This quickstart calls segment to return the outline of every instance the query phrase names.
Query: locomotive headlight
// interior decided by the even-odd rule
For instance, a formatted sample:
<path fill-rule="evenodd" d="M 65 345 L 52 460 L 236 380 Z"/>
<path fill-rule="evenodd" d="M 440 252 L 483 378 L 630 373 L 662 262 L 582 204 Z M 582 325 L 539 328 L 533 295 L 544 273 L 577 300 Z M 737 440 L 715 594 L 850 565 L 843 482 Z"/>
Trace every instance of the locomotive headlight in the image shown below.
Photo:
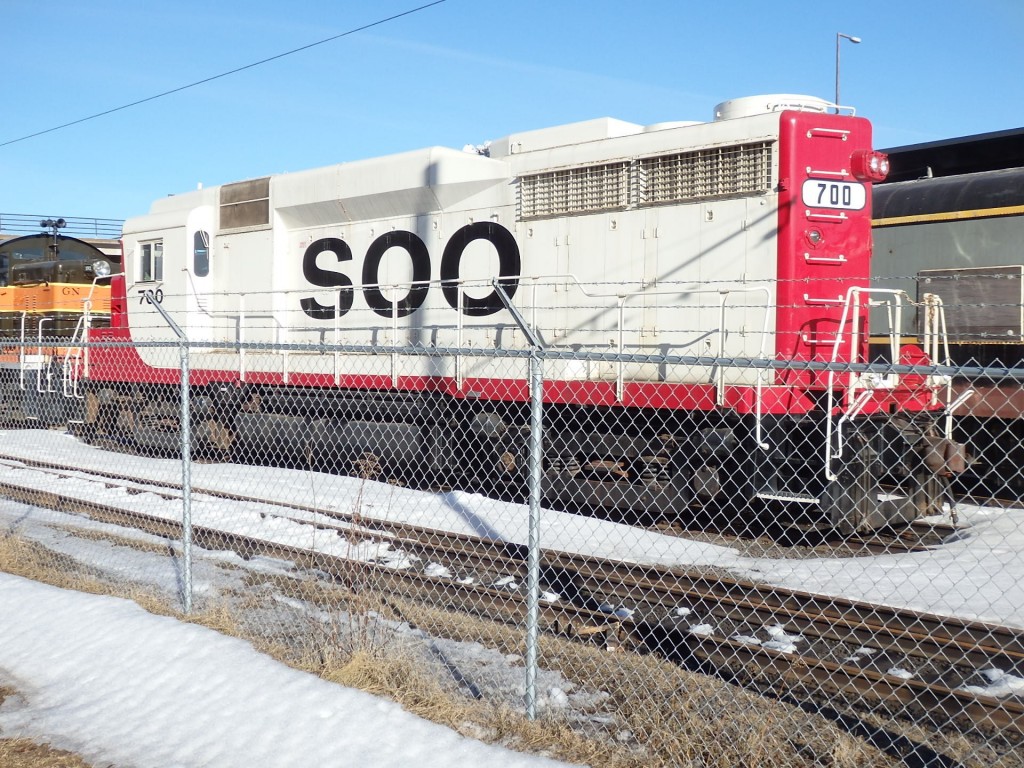
<path fill-rule="evenodd" d="M 855 178 L 862 181 L 879 182 L 884 180 L 889 174 L 890 166 L 888 155 L 881 152 L 865 150 L 855 150 L 851 156 L 851 171 Z"/>
<path fill-rule="evenodd" d="M 92 263 L 92 271 L 96 277 L 107 277 L 110 275 L 111 271 L 109 263 L 103 260 L 97 260 Z"/>

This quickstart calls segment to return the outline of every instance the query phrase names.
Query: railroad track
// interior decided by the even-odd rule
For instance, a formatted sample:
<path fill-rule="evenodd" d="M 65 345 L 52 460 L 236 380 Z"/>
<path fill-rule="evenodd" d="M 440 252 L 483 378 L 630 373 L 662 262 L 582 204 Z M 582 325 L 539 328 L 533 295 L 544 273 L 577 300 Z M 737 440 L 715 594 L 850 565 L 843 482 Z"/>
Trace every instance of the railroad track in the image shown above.
<path fill-rule="evenodd" d="M 677 614 L 679 606 L 729 627 L 774 623 L 820 644 L 855 645 L 949 667 L 995 665 L 1024 670 L 1024 630 L 796 591 L 658 566 L 643 566 L 545 549 L 541 559 L 543 578 L 568 594 L 569 602 L 541 602 L 541 623 L 546 630 L 571 635 L 628 638 L 636 649 L 665 655 L 701 669 L 744 678 L 753 685 L 777 691 L 780 686 L 809 695 L 844 693 L 859 702 L 874 701 L 891 714 L 913 714 L 940 726 L 953 722 L 966 729 L 979 727 L 1017 740 L 1024 735 L 1024 701 L 979 695 L 941 682 L 916 680 L 817 655 L 756 645 L 725 628 L 697 632 Z M 251 554 L 255 552 L 313 565 L 344 581 L 357 572 L 384 591 L 432 603 L 442 594 L 447 604 L 494 619 L 521 623 L 527 612 L 526 598 L 518 592 L 310 552 L 304 548 L 198 526 L 193 533 L 199 544 Z M 350 536 L 374 537 L 432 560 L 524 578 L 525 548 L 515 544 L 437 530 L 395 521 L 377 520 L 300 505 L 193 487 L 193 494 L 262 505 L 284 518 Z M 177 522 L 7 481 L 0 483 L 0 493 L 20 500 L 174 537 L 181 535 Z M 94 472 L 47 462 L 0 456 L 13 465 L 74 477 L 90 477 L 174 499 L 181 494 L 180 484 L 136 480 L 115 472 Z M 629 609 L 615 612 L 608 607 L 613 599 Z"/>

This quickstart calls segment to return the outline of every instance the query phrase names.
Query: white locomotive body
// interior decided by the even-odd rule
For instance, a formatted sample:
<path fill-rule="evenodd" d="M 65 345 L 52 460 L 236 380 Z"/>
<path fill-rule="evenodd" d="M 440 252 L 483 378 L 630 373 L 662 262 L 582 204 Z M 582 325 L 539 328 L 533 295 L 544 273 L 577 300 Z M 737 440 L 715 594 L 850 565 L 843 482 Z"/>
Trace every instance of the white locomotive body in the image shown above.
<path fill-rule="evenodd" d="M 523 314 L 549 345 L 588 350 L 753 358 L 774 355 L 779 264 L 779 110 L 738 119 L 648 130 L 633 124 L 604 119 L 516 135 L 491 144 L 489 155 L 436 148 L 206 189 L 158 200 L 149 215 L 127 221 L 124 232 L 129 321 L 135 340 L 175 337 L 141 294 L 152 289 L 193 342 L 263 342 L 512 347 L 526 343 L 494 294 L 491 279 L 501 277 Z M 551 379 L 609 378 L 610 366 L 584 366 L 568 361 L 546 371 Z M 437 374 L 437 361 L 405 357 L 398 375 Z M 500 377 L 492 362 L 466 360 L 465 376 Z M 709 381 L 707 369 L 678 367 L 666 373 L 697 384 Z M 658 380 L 656 367 L 636 366 L 625 375 L 632 380 Z M 161 272 L 149 266 L 157 249 L 163 257 Z M 229 360 L 211 360 L 198 365 L 237 367 Z M 265 360 L 269 370 L 280 370 L 280 361 Z M 248 370 L 260 370 L 261 363 L 251 357 Z"/>
<path fill-rule="evenodd" d="M 520 473 L 522 414 L 508 404 L 526 400 L 526 363 L 471 350 L 523 350 L 530 343 L 518 322 L 523 320 L 549 350 L 575 351 L 545 360 L 545 400 L 551 403 L 549 498 L 663 510 L 722 492 L 722 466 L 746 476 L 735 495 L 822 503 L 831 522 L 854 527 L 880 522 L 872 499 L 838 502 L 833 461 L 791 455 L 797 443 L 801 454 L 819 450 L 841 403 L 850 401 L 853 379 L 770 364 L 723 366 L 722 361 L 861 362 L 867 349 L 864 306 L 870 271 L 870 186 L 884 175 L 884 157 L 872 152 L 870 123 L 807 97 L 775 96 L 726 101 L 713 122 L 639 125 L 606 118 L 514 135 L 475 150 L 434 148 L 202 189 L 160 200 L 124 227 L 124 276 L 113 281 L 112 327 L 94 340 L 174 341 L 173 320 L 191 344 L 192 385 L 239 391 L 239 405 L 218 405 L 211 433 L 223 444 L 256 441 L 261 431 L 286 425 L 290 453 L 364 455 L 371 445 L 404 462 L 427 456 L 434 469 L 471 463 L 475 474 Z M 96 349 L 87 375 L 96 404 L 116 401 L 120 384 L 155 400 L 171 398 L 176 370 L 163 348 L 140 344 L 131 362 Z M 879 390 L 857 402 L 862 416 L 916 405 L 920 398 Z M 470 433 L 446 432 L 424 397 L 441 393 Z M 629 488 L 608 492 L 607 481 L 579 471 L 610 462 L 631 477 Z M 310 418 L 298 390 L 346 393 Z M 784 489 L 796 461 L 821 479 Z M 726 451 L 733 442 L 763 458 L 757 471 Z M 405 416 L 381 416 L 382 402 L 405 401 Z M 486 459 L 466 457 L 457 446 L 469 441 Z M 692 364 L 665 364 L 664 357 L 693 358 Z M 370 437 L 352 439 L 353 423 Z"/>

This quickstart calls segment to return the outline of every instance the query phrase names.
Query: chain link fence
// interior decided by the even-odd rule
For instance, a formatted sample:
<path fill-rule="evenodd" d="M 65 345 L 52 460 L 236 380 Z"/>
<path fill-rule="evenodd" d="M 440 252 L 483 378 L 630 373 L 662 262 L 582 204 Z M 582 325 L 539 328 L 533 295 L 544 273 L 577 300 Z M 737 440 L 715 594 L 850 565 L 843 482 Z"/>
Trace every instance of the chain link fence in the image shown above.
<path fill-rule="evenodd" d="M 32 575 L 60 572 L 77 588 L 113 590 L 195 616 L 207 616 L 288 663 L 349 683 L 343 670 L 361 669 L 357 683 L 386 693 L 474 736 L 502 741 L 514 727 L 545 729 L 531 743 L 568 759 L 599 765 L 1022 765 L 1024 720 L 1024 520 L 1020 439 L 1024 370 L 999 364 L 927 365 L 897 352 L 872 365 L 774 359 L 763 353 L 760 315 L 742 303 L 708 303 L 708 327 L 726 327 L 725 312 L 749 314 L 743 355 L 723 355 L 722 333 L 690 345 L 698 354 L 683 356 L 615 340 L 606 345 L 561 343 L 557 330 L 535 334 L 529 316 L 501 330 L 507 344 L 479 343 L 469 326 L 456 346 L 424 327 L 413 344 L 366 311 L 363 337 L 344 345 L 329 331 L 207 342 L 194 327 L 152 342 L 10 340 L 0 372 L 3 569 Z"/>

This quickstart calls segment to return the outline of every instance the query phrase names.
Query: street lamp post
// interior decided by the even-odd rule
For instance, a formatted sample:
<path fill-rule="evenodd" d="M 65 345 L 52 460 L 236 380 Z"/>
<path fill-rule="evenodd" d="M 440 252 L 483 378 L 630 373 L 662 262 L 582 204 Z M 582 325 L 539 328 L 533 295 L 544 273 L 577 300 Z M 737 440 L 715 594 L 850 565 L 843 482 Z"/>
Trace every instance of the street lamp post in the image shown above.
<path fill-rule="evenodd" d="M 855 44 L 861 43 L 861 38 L 841 33 L 836 33 L 835 60 L 835 103 L 838 111 L 840 100 L 840 47 L 841 39 L 846 39 Z"/>

